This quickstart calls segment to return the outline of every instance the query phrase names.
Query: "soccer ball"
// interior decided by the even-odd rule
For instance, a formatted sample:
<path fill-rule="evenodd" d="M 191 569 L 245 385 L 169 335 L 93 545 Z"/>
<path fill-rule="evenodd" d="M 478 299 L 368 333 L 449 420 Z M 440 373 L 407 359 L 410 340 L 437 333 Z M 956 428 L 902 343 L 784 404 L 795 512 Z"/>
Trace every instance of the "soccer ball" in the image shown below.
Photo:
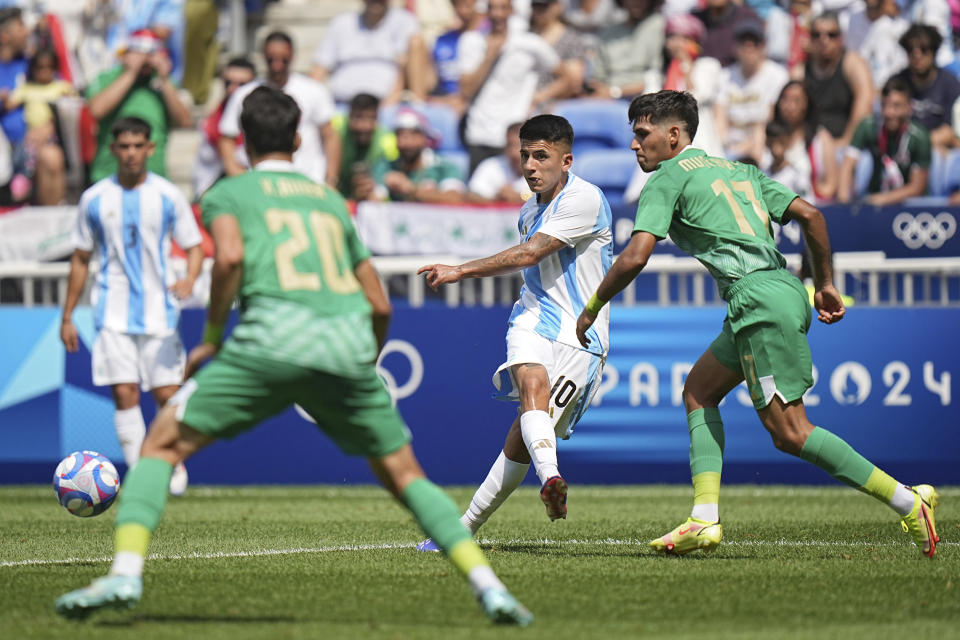
<path fill-rule="evenodd" d="M 83 450 L 71 453 L 58 464 L 53 479 L 53 486 L 60 504 L 74 516 L 87 517 L 98 515 L 108 509 L 116 498 L 119 486 L 119 476 L 113 464 L 104 456 L 96 452 Z"/>

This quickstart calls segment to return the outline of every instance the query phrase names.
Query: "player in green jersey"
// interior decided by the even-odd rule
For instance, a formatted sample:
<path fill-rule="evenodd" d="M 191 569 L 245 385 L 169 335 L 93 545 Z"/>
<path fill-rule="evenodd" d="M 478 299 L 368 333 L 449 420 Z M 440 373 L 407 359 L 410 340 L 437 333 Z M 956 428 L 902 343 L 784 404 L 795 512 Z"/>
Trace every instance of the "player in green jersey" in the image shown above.
<path fill-rule="evenodd" d="M 722 536 L 718 507 L 724 436 L 718 405 L 725 395 L 745 379 L 757 413 L 777 448 L 819 466 L 830 475 L 890 505 L 901 517 L 901 522 L 925 555 L 933 557 L 938 540 L 933 512 L 939 498 L 932 485 L 904 486 L 865 459 L 839 437 L 809 422 L 801 397 L 812 384 L 812 364 L 806 335 L 812 316 L 806 292 L 798 280 L 785 270 L 785 260 L 775 247 L 770 221 L 785 223 L 793 218 L 802 226 L 815 274 L 814 304 L 820 321 L 830 325 L 842 319 L 846 308 L 833 284 L 829 240 L 822 212 L 752 166 L 713 157 L 690 145 L 698 125 L 697 101 L 687 92 L 663 91 L 634 98 L 627 113 L 635 135 L 631 145 L 644 172 L 654 172 L 640 195 L 633 237 L 612 267 L 578 319 L 578 336 L 582 343 L 602 306 L 633 281 L 646 264 L 657 242 L 667 236 L 702 263 L 715 278 L 728 309 L 721 333 L 693 366 L 685 383 L 683 395 L 690 435 L 690 462 L 694 491 L 694 505 L 690 519 L 650 544 L 654 549 L 675 554 L 716 547 Z"/>
<path fill-rule="evenodd" d="M 156 417 L 142 449 L 142 457 L 123 482 L 116 522 L 115 555 L 109 574 L 87 587 L 62 595 L 55 604 L 58 614 L 79 619 L 102 607 L 130 608 L 141 599 L 142 570 L 149 541 L 163 514 L 171 470 L 178 463 L 218 438 L 235 436 L 296 403 L 306 410 L 345 453 L 365 456 L 384 486 L 412 511 L 419 524 L 467 578 L 487 616 L 496 622 L 523 625 L 531 623 L 532 615 L 513 598 L 493 572 L 468 530 L 460 522 L 456 505 L 424 475 L 409 444 L 410 436 L 375 370 L 376 357 L 385 339 L 391 307 L 367 251 L 359 240 L 340 195 L 294 171 L 292 163 L 300 111 L 293 99 L 277 89 L 259 86 L 244 100 L 241 122 L 253 171 L 218 182 L 202 199 L 204 221 L 214 238 L 215 252 L 208 317 L 202 343 L 191 351 L 187 364 L 187 381 Z M 233 299 L 239 294 L 241 305 L 240 321 L 229 340 L 221 347 L 225 325 Z M 198 372 L 201 363 L 214 356 L 212 362 Z"/>

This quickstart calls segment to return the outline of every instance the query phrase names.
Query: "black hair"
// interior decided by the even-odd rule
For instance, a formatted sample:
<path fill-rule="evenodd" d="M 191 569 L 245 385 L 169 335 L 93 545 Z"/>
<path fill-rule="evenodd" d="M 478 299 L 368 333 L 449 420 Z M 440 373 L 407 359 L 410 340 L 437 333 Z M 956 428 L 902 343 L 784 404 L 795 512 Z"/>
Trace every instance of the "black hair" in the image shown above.
<path fill-rule="evenodd" d="M 129 116 L 118 119 L 113 125 L 111 129 L 111 134 L 114 141 L 123 133 L 142 134 L 149 140 L 151 136 L 152 130 L 151 125 L 143 119 L 137 117 Z"/>
<path fill-rule="evenodd" d="M 349 112 L 371 110 L 377 111 L 379 109 L 380 101 L 376 96 L 368 93 L 358 93 L 349 101 Z"/>
<path fill-rule="evenodd" d="M 293 50 L 294 46 L 293 41 L 289 34 L 283 31 L 276 30 L 269 33 L 264 40 L 263 45 L 264 48 L 272 42 L 280 41 L 288 45 Z"/>
<path fill-rule="evenodd" d="M 909 52 L 908 48 L 911 43 L 919 41 L 928 44 L 933 52 L 938 51 L 944 39 L 934 26 L 922 24 L 912 24 L 903 34 L 898 41 L 901 47 Z"/>
<path fill-rule="evenodd" d="M 697 101 L 690 93 L 671 90 L 662 90 L 655 93 L 645 94 L 636 97 L 631 101 L 628 111 L 628 119 L 631 126 L 641 120 L 648 119 L 650 123 L 656 125 L 663 121 L 676 120 L 683 123 L 691 140 L 695 137 L 699 123 L 699 118 Z"/>
<path fill-rule="evenodd" d="M 233 57 L 224 66 L 223 68 L 242 68 L 251 72 L 256 76 L 256 69 L 252 62 L 245 57 Z"/>
<path fill-rule="evenodd" d="M 290 153 L 294 152 L 294 144 L 301 111 L 294 99 L 281 90 L 262 85 L 252 91 L 243 101 L 240 119 L 246 142 L 256 154 L 263 155 L 273 152 Z"/>
<path fill-rule="evenodd" d="M 881 97 L 884 98 L 893 92 L 897 92 L 905 94 L 908 98 L 912 96 L 912 91 L 910 86 L 904 78 L 893 76 L 885 82 L 881 90 Z"/>
<path fill-rule="evenodd" d="M 52 60 L 55 71 L 59 71 L 60 66 L 58 57 L 54 49 L 48 48 L 43 48 L 36 51 L 33 56 L 29 59 L 27 69 L 27 79 L 31 81 L 35 80 L 35 71 L 39 61 L 44 58 L 48 58 Z"/>
<path fill-rule="evenodd" d="M 520 129 L 519 136 L 521 140 L 532 141 L 544 141 L 552 143 L 563 142 L 568 148 L 572 148 L 574 137 L 573 129 L 569 122 L 561 116 L 550 114 L 541 114 L 533 117 L 524 122 Z"/>
<path fill-rule="evenodd" d="M 814 17 L 810 24 L 812 24 L 818 21 L 825 20 L 833 22 L 839 29 L 840 25 L 840 20 L 839 13 L 833 10 L 827 10 L 820 13 Z"/>
<path fill-rule="evenodd" d="M 787 90 L 795 86 L 799 86 L 803 92 L 807 102 L 807 107 L 803 123 L 804 131 L 805 144 L 809 146 L 816 134 L 819 124 L 819 113 L 817 105 L 810 92 L 810 88 L 803 81 L 797 80 L 790 80 L 782 89 L 775 103 L 773 120 L 787 124 L 782 114 L 780 103 Z"/>
<path fill-rule="evenodd" d="M 767 123 L 765 130 L 765 136 L 768 141 L 772 139 L 786 137 L 790 135 L 790 128 L 786 123 L 775 119 Z"/>
<path fill-rule="evenodd" d="M 0 28 L 5 27 L 7 23 L 13 20 L 18 19 L 22 20 L 22 9 L 18 7 L 7 7 L 0 9 Z"/>

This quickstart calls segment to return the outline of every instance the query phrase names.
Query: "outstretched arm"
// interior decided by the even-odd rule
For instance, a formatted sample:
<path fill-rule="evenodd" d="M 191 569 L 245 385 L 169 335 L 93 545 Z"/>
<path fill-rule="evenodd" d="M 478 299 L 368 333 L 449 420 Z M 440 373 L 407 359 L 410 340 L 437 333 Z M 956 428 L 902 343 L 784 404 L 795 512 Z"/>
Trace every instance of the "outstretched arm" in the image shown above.
<path fill-rule="evenodd" d="M 538 232 L 525 242 L 488 257 L 471 261 L 457 266 L 438 264 L 427 265 L 420 268 L 417 273 L 426 274 L 427 284 L 436 291 L 441 284 L 453 283 L 466 278 L 475 278 L 508 274 L 537 264 L 545 257 L 567 246 L 564 242 L 552 236 Z"/>
<path fill-rule="evenodd" d="M 657 241 L 657 237 L 647 232 L 640 231 L 634 234 L 627 246 L 614 263 L 598 287 L 591 299 L 581 313 L 577 321 L 577 333 L 578 339 L 585 348 L 590 344 L 586 334 L 596 319 L 601 308 L 634 280 L 646 265 L 655 247 Z"/>
<path fill-rule="evenodd" d="M 814 206 L 799 197 L 793 200 L 787 209 L 787 216 L 795 220 L 801 225 L 810 257 L 811 266 L 813 271 L 815 287 L 814 305 L 818 313 L 818 320 L 827 324 L 838 322 L 844 317 L 845 309 L 841 296 L 833 284 L 832 275 L 831 253 L 826 223 L 823 214 Z"/>

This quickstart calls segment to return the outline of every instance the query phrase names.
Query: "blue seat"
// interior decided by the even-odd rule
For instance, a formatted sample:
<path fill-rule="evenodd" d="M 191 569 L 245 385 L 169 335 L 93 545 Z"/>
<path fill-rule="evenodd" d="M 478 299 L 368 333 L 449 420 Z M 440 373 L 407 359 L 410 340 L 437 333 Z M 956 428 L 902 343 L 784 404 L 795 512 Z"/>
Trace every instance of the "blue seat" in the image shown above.
<path fill-rule="evenodd" d="M 951 150 L 946 156 L 943 180 L 943 188 L 942 193 L 938 193 L 933 195 L 948 195 L 960 189 L 960 150 Z"/>
<path fill-rule="evenodd" d="M 622 203 L 624 193 L 637 167 L 636 154 L 628 149 L 595 149 L 574 155 L 573 172 L 577 175 L 599 187 L 604 193 L 612 207 Z"/>
<path fill-rule="evenodd" d="M 947 182 L 947 166 L 948 158 L 935 150 L 932 150 L 931 157 L 931 163 L 928 174 L 928 193 L 932 196 L 943 196 L 948 193 Z"/>
<path fill-rule="evenodd" d="M 380 110 L 379 117 L 380 122 L 383 126 L 392 129 L 394 117 L 399 108 L 405 107 L 413 109 L 423 115 L 429 122 L 434 131 L 439 137 L 439 142 L 436 148 L 439 151 L 460 151 L 464 149 L 460 140 L 459 133 L 460 116 L 451 107 L 430 103 L 419 103 L 407 105 L 391 105 Z"/>
<path fill-rule="evenodd" d="M 599 148 L 628 149 L 633 137 L 633 133 L 627 118 L 628 103 L 624 101 L 592 99 L 577 99 L 558 102 L 554 107 L 553 112 L 567 119 L 574 129 L 574 154 Z"/>
<path fill-rule="evenodd" d="M 856 165 L 854 179 L 854 197 L 862 197 L 867 195 L 874 164 L 872 155 L 866 150 L 859 151 L 859 157 Z"/>

